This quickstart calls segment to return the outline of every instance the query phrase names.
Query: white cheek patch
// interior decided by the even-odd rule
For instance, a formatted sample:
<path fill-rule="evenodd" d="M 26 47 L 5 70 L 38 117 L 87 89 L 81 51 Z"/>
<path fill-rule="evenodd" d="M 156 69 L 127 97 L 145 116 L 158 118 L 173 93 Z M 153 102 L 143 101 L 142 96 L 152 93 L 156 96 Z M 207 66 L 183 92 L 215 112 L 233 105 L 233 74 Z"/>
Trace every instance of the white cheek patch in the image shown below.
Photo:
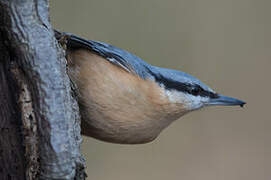
<path fill-rule="evenodd" d="M 196 96 L 190 94 L 177 91 L 173 90 L 165 90 L 165 92 L 168 97 L 170 102 L 174 103 L 178 103 L 183 104 L 186 109 L 187 107 L 187 110 L 195 110 L 200 108 L 205 104 L 203 103 L 208 102 L 209 98 L 208 97 Z"/>

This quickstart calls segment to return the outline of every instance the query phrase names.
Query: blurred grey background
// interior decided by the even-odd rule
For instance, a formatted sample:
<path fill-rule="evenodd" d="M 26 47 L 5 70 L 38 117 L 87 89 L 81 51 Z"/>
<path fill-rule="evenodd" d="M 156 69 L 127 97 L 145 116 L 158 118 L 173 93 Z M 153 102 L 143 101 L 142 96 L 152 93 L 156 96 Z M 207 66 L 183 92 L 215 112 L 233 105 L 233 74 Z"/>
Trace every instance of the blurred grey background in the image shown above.
<path fill-rule="evenodd" d="M 143 145 L 120 145 L 101 142 L 91 138 L 84 138 L 82 149 L 87 161 L 87 167 L 88 179 L 97 180 L 136 180 L 140 179 L 153 180 L 200 180 L 271 180 L 271 119 L 269 114 L 271 98 L 271 9 L 271 0 L 140 0 L 53 0 L 50 5 L 51 21 L 54 27 L 60 30 L 77 34 L 85 38 L 108 42 L 135 54 L 151 64 L 185 71 L 197 77 L 217 91 L 226 95 L 236 97 L 248 102 L 244 109 L 237 107 L 215 107 L 209 108 L 189 114 L 174 123 L 162 133 L 158 139 L 151 143 Z"/>

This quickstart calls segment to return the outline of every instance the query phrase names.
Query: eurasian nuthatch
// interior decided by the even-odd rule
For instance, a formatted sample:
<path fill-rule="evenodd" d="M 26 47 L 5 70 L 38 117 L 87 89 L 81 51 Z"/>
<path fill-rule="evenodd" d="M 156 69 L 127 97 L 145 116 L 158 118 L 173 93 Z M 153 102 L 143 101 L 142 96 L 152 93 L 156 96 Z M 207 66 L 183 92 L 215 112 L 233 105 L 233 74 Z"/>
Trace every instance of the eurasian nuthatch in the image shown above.
<path fill-rule="evenodd" d="M 242 106 L 246 103 L 234 98 L 223 96 L 217 93 L 197 79 L 188 74 L 180 71 L 153 66 L 148 64 L 136 56 L 126 51 L 105 43 L 83 39 L 71 34 L 67 34 L 67 45 L 68 73 L 73 83 L 75 83 L 78 89 L 78 93 L 80 112 L 82 120 L 82 134 L 109 142 L 127 144 L 136 144 L 149 142 L 155 139 L 160 133 L 165 128 L 174 121 L 187 113 L 207 106 L 218 105 L 229 106 L 238 105 Z"/>

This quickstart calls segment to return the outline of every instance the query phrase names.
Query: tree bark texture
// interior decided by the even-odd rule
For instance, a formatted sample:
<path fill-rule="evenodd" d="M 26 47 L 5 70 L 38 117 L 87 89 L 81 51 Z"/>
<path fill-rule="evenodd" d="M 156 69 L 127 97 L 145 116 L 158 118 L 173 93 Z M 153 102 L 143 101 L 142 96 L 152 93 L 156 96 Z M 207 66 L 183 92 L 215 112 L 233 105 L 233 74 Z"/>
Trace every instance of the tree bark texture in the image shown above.
<path fill-rule="evenodd" d="M 51 26 L 49 20 L 49 5 L 47 0 L 0 0 L 0 179 L 84 179 L 84 161 L 80 153 L 80 146 L 81 142 L 79 109 L 76 100 L 72 97 L 70 81 L 66 73 L 66 61 L 64 56 L 64 52 L 56 40 Z"/>

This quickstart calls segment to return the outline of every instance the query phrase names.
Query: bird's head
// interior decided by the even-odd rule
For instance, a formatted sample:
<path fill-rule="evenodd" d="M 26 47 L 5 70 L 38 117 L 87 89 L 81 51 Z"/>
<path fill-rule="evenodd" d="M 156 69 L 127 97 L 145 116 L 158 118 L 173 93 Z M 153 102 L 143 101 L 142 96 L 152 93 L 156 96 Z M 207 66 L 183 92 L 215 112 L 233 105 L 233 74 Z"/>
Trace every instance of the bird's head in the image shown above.
<path fill-rule="evenodd" d="M 215 92 L 209 87 L 196 78 L 190 75 L 180 71 L 162 68 L 155 67 L 151 73 L 151 74 L 155 81 L 163 88 L 166 95 L 169 99 L 171 103 L 175 103 L 180 104 L 186 109 L 183 109 L 187 112 L 199 109 L 203 107 L 216 105 L 219 106 L 235 106 L 237 105 L 243 107 L 244 104 L 247 104 L 243 101 L 239 100 L 235 98 L 224 96 Z"/>

